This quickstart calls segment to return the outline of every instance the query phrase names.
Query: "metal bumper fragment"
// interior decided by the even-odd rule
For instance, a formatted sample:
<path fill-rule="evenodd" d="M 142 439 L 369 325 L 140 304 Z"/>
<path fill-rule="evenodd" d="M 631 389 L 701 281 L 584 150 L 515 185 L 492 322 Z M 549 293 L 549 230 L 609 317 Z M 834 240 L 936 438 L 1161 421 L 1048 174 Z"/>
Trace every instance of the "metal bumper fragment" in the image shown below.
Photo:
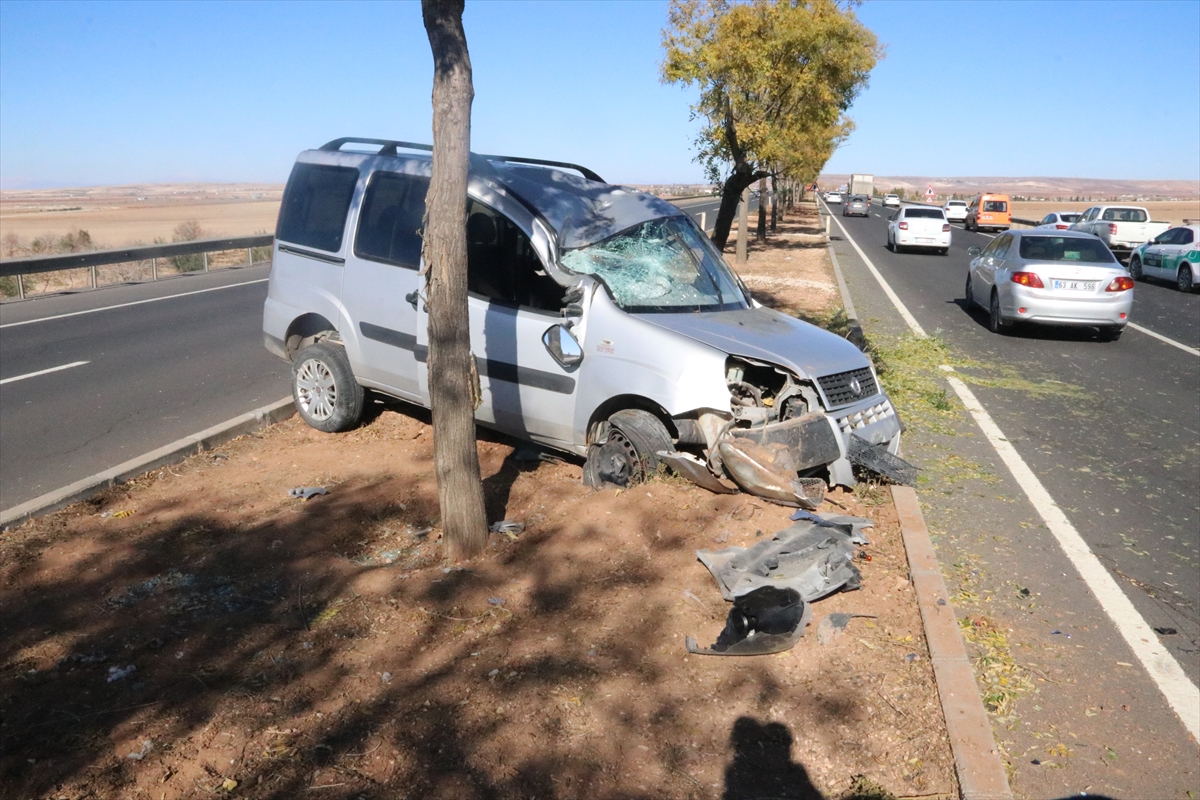
<path fill-rule="evenodd" d="M 819 492 L 809 483 L 797 483 L 797 472 L 831 463 L 841 457 L 838 437 L 829 419 L 824 414 L 809 414 L 795 419 L 754 428 L 732 430 L 718 443 L 717 450 L 724 468 L 744 490 L 759 497 L 792 506 L 814 507 L 813 500 L 815 494 L 823 495 L 823 486 Z"/>

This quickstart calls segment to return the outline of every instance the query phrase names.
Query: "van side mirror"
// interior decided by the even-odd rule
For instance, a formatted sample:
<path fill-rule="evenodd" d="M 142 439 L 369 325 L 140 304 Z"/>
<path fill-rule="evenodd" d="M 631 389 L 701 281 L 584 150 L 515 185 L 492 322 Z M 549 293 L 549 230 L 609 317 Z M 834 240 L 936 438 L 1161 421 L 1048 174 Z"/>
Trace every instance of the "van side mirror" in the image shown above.
<path fill-rule="evenodd" d="M 567 368 L 575 366 L 581 362 L 583 358 L 582 348 L 574 336 L 564 325 L 557 324 L 548 328 L 543 334 L 542 341 L 547 350 L 560 365 Z"/>
<path fill-rule="evenodd" d="M 982 251 L 980 247 L 976 246 L 971 246 L 973 247 L 969 247 L 967 252 L 968 256 L 973 258 L 979 256 Z"/>

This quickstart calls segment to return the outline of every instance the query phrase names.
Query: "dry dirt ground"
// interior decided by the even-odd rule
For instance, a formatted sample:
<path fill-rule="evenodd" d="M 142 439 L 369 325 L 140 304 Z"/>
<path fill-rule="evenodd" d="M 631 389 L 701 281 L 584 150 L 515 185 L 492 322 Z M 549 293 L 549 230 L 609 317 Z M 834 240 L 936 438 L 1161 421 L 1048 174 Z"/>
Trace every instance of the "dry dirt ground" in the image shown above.
<path fill-rule="evenodd" d="M 528 445 L 481 431 L 479 449 L 490 519 L 524 522 L 520 535 L 493 535 L 485 556 L 452 565 L 442 561 L 429 417 L 408 405 L 376 402 L 365 425 L 342 435 L 319 434 L 295 418 L 0 535 L 0 784 L 9 798 L 610 798 L 957 797 L 952 761 L 894 510 L 885 489 L 870 486 L 831 495 L 821 512 L 861 515 L 875 522 L 859 558 L 863 588 L 817 601 L 807 635 L 788 653 L 744 658 L 687 655 L 684 636 L 712 643 L 728 609 L 695 550 L 751 544 L 787 526 L 790 510 L 744 495 L 717 496 L 670 476 L 628 490 L 592 492 L 582 485 L 579 462 L 530 459 Z M 743 276 L 761 298 L 818 319 L 839 303 L 821 238 L 792 218 L 766 247 L 754 247 Z M 830 612 L 859 613 L 839 639 L 820 645 L 815 629 Z M 305 502 L 288 496 L 298 486 L 324 486 L 329 493 Z"/>

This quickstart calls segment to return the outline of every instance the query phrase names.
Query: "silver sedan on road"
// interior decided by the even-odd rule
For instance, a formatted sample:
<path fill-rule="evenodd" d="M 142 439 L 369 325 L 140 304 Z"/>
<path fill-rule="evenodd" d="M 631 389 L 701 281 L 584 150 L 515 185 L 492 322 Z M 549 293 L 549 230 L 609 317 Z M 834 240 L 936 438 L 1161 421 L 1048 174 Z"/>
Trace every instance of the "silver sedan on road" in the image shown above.
<path fill-rule="evenodd" d="M 1122 333 L 1132 306 L 1134 282 L 1102 241 L 1088 234 L 1044 229 L 1012 230 L 998 236 L 984 249 L 973 247 L 967 251 L 973 258 L 969 265 L 965 293 L 968 311 L 978 305 L 989 311 L 989 327 L 994 333 L 1008 333 L 1017 321 L 1049 325 L 1098 327 L 1101 341 L 1115 341 Z"/>

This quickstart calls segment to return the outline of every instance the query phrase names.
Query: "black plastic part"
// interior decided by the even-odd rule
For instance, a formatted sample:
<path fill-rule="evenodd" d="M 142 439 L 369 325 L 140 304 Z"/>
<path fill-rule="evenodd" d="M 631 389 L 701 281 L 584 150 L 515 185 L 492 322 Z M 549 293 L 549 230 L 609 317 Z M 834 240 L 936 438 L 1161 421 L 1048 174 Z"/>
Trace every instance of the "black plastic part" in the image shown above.
<path fill-rule="evenodd" d="M 880 474 L 897 484 L 909 486 L 915 486 L 918 468 L 903 459 L 888 452 L 886 446 L 873 444 L 853 433 L 850 437 L 848 458 L 851 463 Z"/>
<path fill-rule="evenodd" d="M 686 637 L 685 644 L 689 653 L 698 654 L 735 656 L 761 655 L 784 651 L 794 646 L 803 635 L 805 626 L 811 615 L 807 606 L 795 590 L 767 586 L 760 588 L 736 598 L 727 618 L 725 627 L 710 648 L 699 647 L 693 637 Z"/>

